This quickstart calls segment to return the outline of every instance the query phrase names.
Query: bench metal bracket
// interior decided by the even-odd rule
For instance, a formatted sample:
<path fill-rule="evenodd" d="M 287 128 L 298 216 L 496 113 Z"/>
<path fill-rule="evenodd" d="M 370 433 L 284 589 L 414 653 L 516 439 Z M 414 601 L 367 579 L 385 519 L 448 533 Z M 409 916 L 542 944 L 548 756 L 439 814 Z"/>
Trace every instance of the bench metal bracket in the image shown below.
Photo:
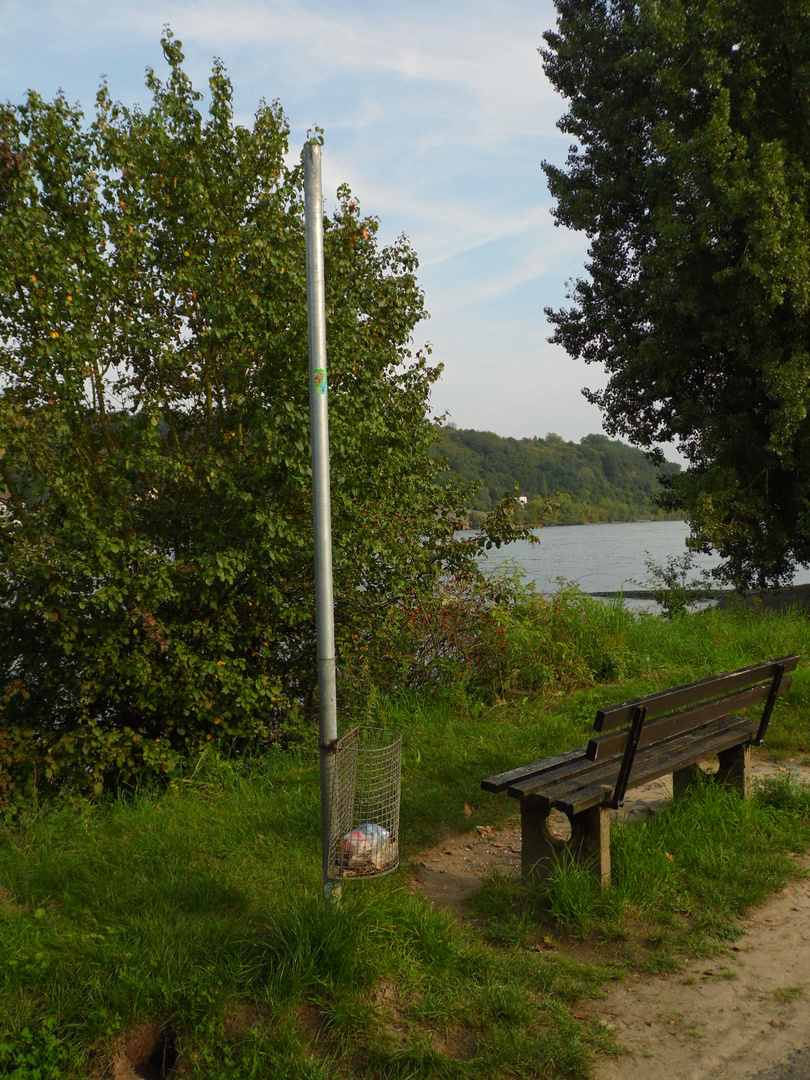
<path fill-rule="evenodd" d="M 628 738 L 625 750 L 612 800 L 607 804 L 614 809 L 618 809 L 624 800 L 634 760 L 647 712 L 647 707 L 642 705 L 635 708 L 632 723 L 628 734 Z"/>
<path fill-rule="evenodd" d="M 778 696 L 781 684 L 786 668 L 786 664 L 779 664 L 776 669 L 760 722 L 759 728 L 757 734 L 753 740 L 754 745 L 760 746 L 767 732 L 772 712 Z"/>

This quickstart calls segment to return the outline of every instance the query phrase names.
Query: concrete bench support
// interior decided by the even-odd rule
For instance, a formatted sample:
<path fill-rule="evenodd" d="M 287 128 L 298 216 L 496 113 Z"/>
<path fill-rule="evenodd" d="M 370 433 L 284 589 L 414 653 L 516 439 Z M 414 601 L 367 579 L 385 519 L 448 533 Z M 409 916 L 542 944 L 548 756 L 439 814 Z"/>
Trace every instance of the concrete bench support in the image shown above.
<path fill-rule="evenodd" d="M 610 885 L 610 812 L 607 807 L 597 806 L 570 817 L 571 835 L 566 841 L 553 835 L 548 826 L 549 810 L 527 800 L 520 800 L 522 833 L 521 866 L 523 877 L 529 881 L 541 881 L 548 878 L 556 860 L 568 853 L 576 863 L 593 871 L 604 888 Z"/>
<path fill-rule="evenodd" d="M 750 795 L 751 779 L 751 747 L 747 744 L 740 744 L 718 753 L 718 769 L 713 778 L 715 782 L 738 792 L 743 799 Z M 673 795 L 677 798 L 684 794 L 699 775 L 705 775 L 697 763 L 673 772 Z"/>

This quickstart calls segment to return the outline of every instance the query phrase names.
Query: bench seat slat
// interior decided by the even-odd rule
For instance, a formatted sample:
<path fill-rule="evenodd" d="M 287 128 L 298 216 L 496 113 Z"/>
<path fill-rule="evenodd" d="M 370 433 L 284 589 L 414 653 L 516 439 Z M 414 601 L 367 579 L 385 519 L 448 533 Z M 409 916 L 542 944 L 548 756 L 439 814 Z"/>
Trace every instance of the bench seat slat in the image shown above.
<path fill-rule="evenodd" d="M 795 671 L 799 658 L 796 653 L 775 660 L 749 666 L 720 676 L 716 676 L 606 708 L 597 711 L 594 727 L 596 731 L 608 731 L 630 724 L 637 704 L 645 704 L 648 720 L 660 715 L 694 703 L 711 696 L 735 690 L 759 680 L 773 679 L 778 667 L 783 666 L 786 673 Z"/>
<path fill-rule="evenodd" d="M 757 729 L 757 721 L 744 717 L 727 719 L 707 725 L 703 732 L 693 730 L 639 750 L 634 761 L 633 774 L 633 787 L 646 781 L 646 771 L 655 763 L 680 762 L 683 755 L 691 756 L 692 762 L 702 755 L 715 752 L 702 748 L 717 736 L 725 743 L 729 738 L 732 744 L 746 741 Z M 514 791 L 515 797 L 527 798 L 547 806 L 568 806 L 571 799 L 579 799 L 580 792 L 594 788 L 608 790 L 608 797 L 613 793 L 621 761 L 621 754 L 599 763 L 590 763 L 587 769 L 574 767 L 569 776 L 557 776 L 554 783 L 544 785 L 540 783 Z M 659 776 L 673 770 L 665 767 Z M 510 787 L 509 794 L 514 794 Z"/>
<path fill-rule="evenodd" d="M 581 747 L 574 750 L 565 752 L 552 757 L 488 777 L 481 781 L 481 786 L 483 790 L 497 793 L 507 789 L 512 783 L 540 775 L 583 755 L 586 748 Z"/>
<path fill-rule="evenodd" d="M 511 797 L 523 798 L 536 791 L 541 791 L 561 783 L 571 784 L 575 783 L 580 775 L 592 772 L 595 764 L 586 757 L 586 747 L 582 746 L 572 752 L 572 758 L 567 762 L 559 765 L 545 773 L 526 778 L 509 785 L 507 792 Z"/>
<path fill-rule="evenodd" d="M 654 757 L 636 773 L 634 768 L 634 788 L 647 783 L 694 763 L 702 757 L 707 757 L 740 744 L 739 732 L 733 729 L 725 732 L 714 732 L 710 738 L 682 747 L 678 752 L 666 757 Z M 602 784 L 583 789 L 565 800 L 558 800 L 556 805 L 571 815 L 609 801 L 613 792 L 613 784 Z M 753 734 L 756 730 L 756 721 L 751 721 L 748 730 Z"/>

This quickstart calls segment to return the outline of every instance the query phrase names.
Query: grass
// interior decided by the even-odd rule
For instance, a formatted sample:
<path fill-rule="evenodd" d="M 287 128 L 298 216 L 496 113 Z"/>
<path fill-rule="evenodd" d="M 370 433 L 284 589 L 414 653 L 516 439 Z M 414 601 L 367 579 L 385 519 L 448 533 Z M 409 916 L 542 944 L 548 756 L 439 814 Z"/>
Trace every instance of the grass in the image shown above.
<path fill-rule="evenodd" d="M 325 912 L 320 898 L 318 770 L 314 743 L 296 755 L 271 752 L 250 761 L 206 761 L 162 791 L 145 791 L 114 801 L 35 809 L 0 829 L 0 1074 L 13 1080 L 66 1080 L 110 1076 L 116 1053 L 139 1041 L 178 1076 L 329 1078 L 587 1078 L 597 1056 L 615 1052 L 614 1035 L 596 1022 L 576 1020 L 576 1004 L 628 970 L 674 970 L 683 956 L 707 954 L 738 934 L 740 913 L 798 872 L 790 853 L 810 847 L 810 796 L 785 780 L 766 783 L 747 804 L 706 784 L 648 823 L 614 829 L 613 888 L 604 893 L 574 867 L 562 863 L 547 889 L 527 889 L 511 879 L 492 878 L 475 901 L 476 922 L 456 921 L 410 893 L 408 872 L 344 887 L 342 906 Z M 401 727 L 405 737 L 401 831 L 406 859 L 446 833 L 494 821 L 512 802 L 480 792 L 480 777 L 583 742 L 598 706 L 787 652 L 810 652 L 810 626 L 798 613 L 707 612 L 674 621 L 630 617 L 619 607 L 571 603 L 555 636 L 546 625 L 523 625 L 513 644 L 514 662 L 494 702 L 458 688 L 394 701 L 370 699 L 365 720 Z M 810 743 L 810 686 L 803 664 L 774 720 L 768 747 L 786 757 L 802 757 Z M 544 939 L 586 939 L 598 962 L 581 964 L 544 944 Z M 556 650 L 551 679 L 535 671 L 528 686 L 519 668 L 542 649 Z M 576 648 L 556 648 L 576 621 Z"/>
<path fill-rule="evenodd" d="M 787 1004 L 803 998 L 806 992 L 806 988 L 801 985 L 790 985 L 776 990 L 774 995 L 777 1001 L 781 1004 Z"/>
<path fill-rule="evenodd" d="M 408 893 L 405 874 L 365 887 L 345 888 L 341 907 L 326 912 L 320 899 L 316 771 L 278 756 L 243 769 L 217 763 L 211 775 L 161 794 L 82 809 L 41 812 L 5 832 L 0 854 L 3 896 L 0 944 L 0 1012 L 8 1029 L 0 1040 L 0 1073 L 13 1078 L 107 1075 L 116 1048 L 143 1025 L 170 1026 L 190 1075 L 317 1077 L 490 1077 L 519 1070 L 521 1076 L 585 1076 L 595 1048 L 606 1044 L 601 1031 L 585 1032 L 569 1013 L 568 1003 L 597 991 L 601 974 L 532 955 L 507 955 Z"/>
<path fill-rule="evenodd" d="M 688 794 L 649 821 L 613 827 L 611 889 L 602 891 L 595 875 L 569 861 L 561 860 L 546 885 L 529 887 L 495 876 L 475 898 L 475 912 L 488 919 L 487 936 L 493 942 L 528 944 L 540 934 L 544 925 L 552 925 L 571 938 L 601 942 L 609 955 L 626 967 L 651 971 L 678 970 L 681 956 L 710 956 L 719 946 L 740 937 L 739 915 L 800 874 L 792 855 L 810 845 L 810 788 L 780 777 L 757 784 L 753 798 L 747 801 L 708 782 L 693 787 Z"/>

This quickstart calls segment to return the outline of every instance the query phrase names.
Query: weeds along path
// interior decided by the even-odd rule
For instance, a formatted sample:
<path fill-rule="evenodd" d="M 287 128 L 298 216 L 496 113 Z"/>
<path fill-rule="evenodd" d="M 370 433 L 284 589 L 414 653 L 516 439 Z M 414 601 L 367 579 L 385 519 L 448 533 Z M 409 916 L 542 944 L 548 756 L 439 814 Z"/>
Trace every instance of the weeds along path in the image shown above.
<path fill-rule="evenodd" d="M 766 903 L 751 910 L 742 922 L 745 934 L 712 960 L 685 961 L 679 973 L 653 977 L 631 974 L 624 981 L 607 986 L 606 997 L 584 1003 L 577 1015 L 585 1022 L 600 1021 L 615 1030 L 619 1045 L 631 1054 L 598 1064 L 593 1080 L 622 1080 L 629 1075 L 649 1080 L 789 1080 L 810 1077 L 810 876 L 791 883 Z M 415 863 L 414 885 L 429 902 L 463 913 L 465 900 L 479 888 L 482 880 L 493 869 L 507 875 L 520 873 L 520 832 L 517 814 L 509 822 L 490 831 L 455 836 L 425 853 Z M 671 782 L 664 779 L 639 790 L 626 803 L 621 817 L 632 820 L 652 814 L 671 798 Z M 791 772 L 803 783 L 810 783 L 809 767 L 754 759 L 754 777 Z M 810 870 L 810 855 L 800 860 Z"/>

